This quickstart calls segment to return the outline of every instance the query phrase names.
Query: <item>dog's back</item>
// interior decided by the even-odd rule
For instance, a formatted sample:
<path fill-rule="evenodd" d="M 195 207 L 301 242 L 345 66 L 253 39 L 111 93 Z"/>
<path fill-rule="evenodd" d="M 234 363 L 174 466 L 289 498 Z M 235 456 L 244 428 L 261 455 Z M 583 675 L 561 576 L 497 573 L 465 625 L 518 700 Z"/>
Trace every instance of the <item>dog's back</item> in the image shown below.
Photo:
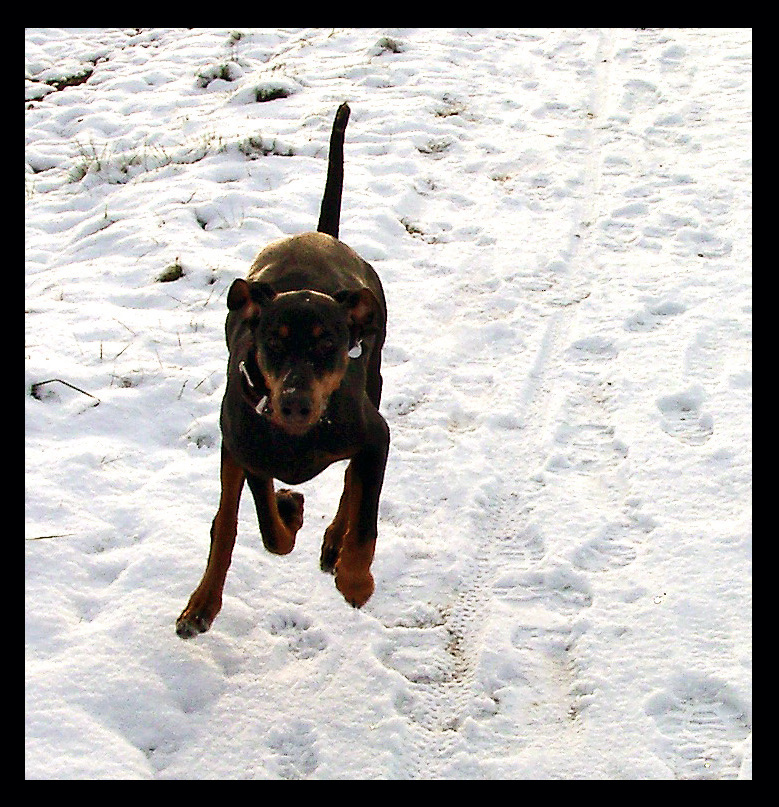
<path fill-rule="evenodd" d="M 380 281 L 374 269 L 348 246 L 331 235 L 318 231 L 281 239 L 268 244 L 257 256 L 247 276 L 248 281 L 261 281 L 270 283 L 278 293 L 304 288 L 315 290 L 333 296 L 345 289 L 354 289 L 366 286 L 373 292 L 380 305 L 382 318 L 386 319 L 386 306 Z"/>

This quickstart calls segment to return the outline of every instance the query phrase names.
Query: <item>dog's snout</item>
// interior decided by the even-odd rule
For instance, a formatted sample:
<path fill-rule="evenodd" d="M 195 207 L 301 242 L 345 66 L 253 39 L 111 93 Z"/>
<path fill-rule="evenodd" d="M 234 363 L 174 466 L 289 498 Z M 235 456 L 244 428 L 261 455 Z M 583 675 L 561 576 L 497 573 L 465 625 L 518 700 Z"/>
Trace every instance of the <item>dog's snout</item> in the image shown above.
<path fill-rule="evenodd" d="M 313 410 L 313 402 L 311 397 L 305 390 L 301 390 L 297 388 L 287 388 L 282 391 L 280 402 L 281 413 L 286 420 L 292 422 L 305 422 L 310 418 Z"/>

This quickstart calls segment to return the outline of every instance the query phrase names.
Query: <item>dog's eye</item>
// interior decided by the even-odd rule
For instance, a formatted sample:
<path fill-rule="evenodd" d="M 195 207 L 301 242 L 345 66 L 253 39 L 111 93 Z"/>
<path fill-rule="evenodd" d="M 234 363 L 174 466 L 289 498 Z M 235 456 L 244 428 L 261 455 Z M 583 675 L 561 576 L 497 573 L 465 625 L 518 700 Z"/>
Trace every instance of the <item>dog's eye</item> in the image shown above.
<path fill-rule="evenodd" d="M 264 341 L 265 347 L 269 352 L 277 353 L 283 350 L 283 340 L 280 336 L 273 334 L 266 336 Z"/>
<path fill-rule="evenodd" d="M 280 351 L 284 349 L 286 340 L 290 335 L 290 329 L 288 325 L 282 323 L 281 325 L 275 325 L 266 329 L 263 340 L 266 347 L 273 351 Z"/>
<path fill-rule="evenodd" d="M 335 343 L 332 339 L 328 338 L 323 338 L 318 341 L 317 346 L 318 351 L 322 354 L 325 355 L 332 353 L 335 348 Z"/>

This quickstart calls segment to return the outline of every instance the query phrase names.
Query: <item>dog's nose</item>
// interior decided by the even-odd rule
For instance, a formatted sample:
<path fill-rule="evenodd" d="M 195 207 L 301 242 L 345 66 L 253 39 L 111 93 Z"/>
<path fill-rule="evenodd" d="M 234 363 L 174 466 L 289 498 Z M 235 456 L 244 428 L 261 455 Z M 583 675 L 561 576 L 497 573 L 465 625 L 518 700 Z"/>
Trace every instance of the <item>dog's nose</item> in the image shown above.
<path fill-rule="evenodd" d="M 303 423 L 308 421 L 311 416 L 313 408 L 313 403 L 311 397 L 303 390 L 295 388 L 289 388 L 282 391 L 280 399 L 280 407 L 283 418 L 290 423 Z"/>

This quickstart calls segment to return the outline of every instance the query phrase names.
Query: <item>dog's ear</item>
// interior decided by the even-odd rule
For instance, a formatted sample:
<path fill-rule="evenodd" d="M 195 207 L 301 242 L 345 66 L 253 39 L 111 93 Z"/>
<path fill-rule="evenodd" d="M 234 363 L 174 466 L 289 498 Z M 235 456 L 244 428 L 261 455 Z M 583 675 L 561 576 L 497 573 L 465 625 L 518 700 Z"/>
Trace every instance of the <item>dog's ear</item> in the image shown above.
<path fill-rule="evenodd" d="M 364 334 L 375 333 L 378 329 L 378 321 L 379 305 L 374 294 L 366 287 L 356 291 L 343 290 L 336 293 L 335 298 L 348 311 L 348 323 L 354 335 L 358 338 Z"/>
<path fill-rule="evenodd" d="M 276 295 L 275 290 L 266 282 L 250 283 L 243 279 L 236 279 L 230 287 L 227 298 L 227 306 L 230 311 L 237 313 L 242 320 L 247 321 L 258 316 L 261 306 L 272 300 Z"/>

